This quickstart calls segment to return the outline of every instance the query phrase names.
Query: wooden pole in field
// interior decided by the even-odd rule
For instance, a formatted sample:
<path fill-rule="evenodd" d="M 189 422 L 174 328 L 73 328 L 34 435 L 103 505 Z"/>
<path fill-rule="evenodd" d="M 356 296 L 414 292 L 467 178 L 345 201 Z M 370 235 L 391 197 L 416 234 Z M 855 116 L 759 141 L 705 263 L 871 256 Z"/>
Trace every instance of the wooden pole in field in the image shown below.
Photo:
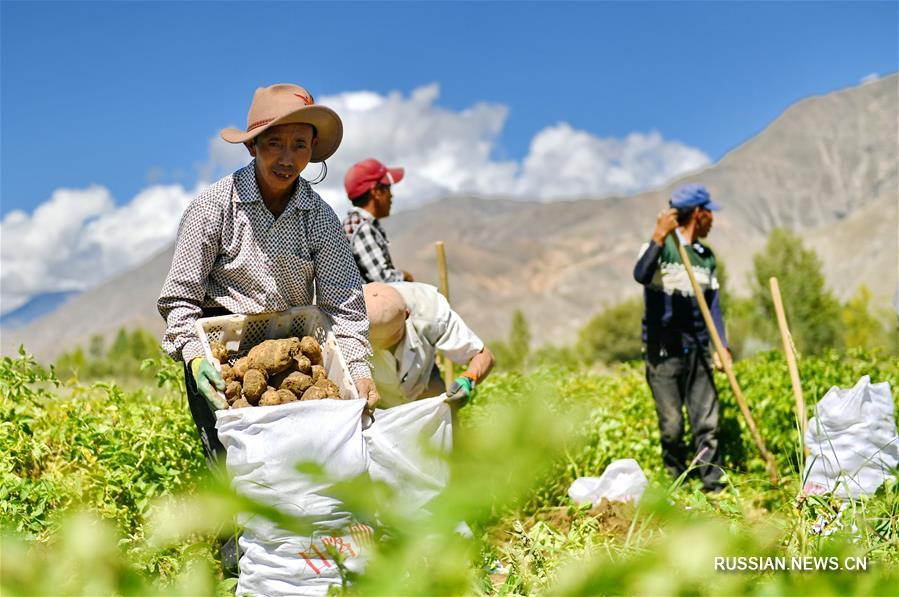
<path fill-rule="evenodd" d="M 435 247 L 437 254 L 439 277 L 439 289 L 448 302 L 450 301 L 449 292 L 449 285 L 445 249 L 443 241 L 435 241 Z M 453 362 L 448 356 L 444 355 L 443 360 L 443 375 L 447 392 L 453 382 Z"/>
<path fill-rule="evenodd" d="M 775 461 L 766 448 L 734 374 L 732 365 L 718 333 L 704 296 L 695 277 L 687 252 L 681 243 L 676 230 L 671 234 L 674 234 L 675 243 L 694 291 L 696 299 L 712 340 L 714 346 L 737 401 L 755 444 L 766 463 L 766 468 L 773 484 L 779 480 Z"/>
<path fill-rule="evenodd" d="M 795 351 L 793 344 L 786 317 L 778 282 L 776 277 L 770 277 L 769 282 L 774 306 L 789 371 L 791 383 L 796 403 L 796 412 L 800 427 L 800 447 L 804 446 L 804 440 L 807 423 L 807 418 L 803 394 L 801 387 Z"/>

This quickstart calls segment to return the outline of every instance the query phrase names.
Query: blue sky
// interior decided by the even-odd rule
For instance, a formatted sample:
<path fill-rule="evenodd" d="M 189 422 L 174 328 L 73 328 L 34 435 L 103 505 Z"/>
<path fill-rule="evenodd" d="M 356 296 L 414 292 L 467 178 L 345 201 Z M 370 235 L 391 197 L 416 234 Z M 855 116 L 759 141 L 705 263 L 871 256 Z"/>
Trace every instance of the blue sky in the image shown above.
<path fill-rule="evenodd" d="M 27 2 L 1 1 L 0 6 L 0 258 L 0 312 L 6 313 L 42 293 L 85 289 L 146 259 L 173 241 L 181 213 L 203 185 L 249 161 L 244 148 L 223 143 L 216 135 L 224 126 L 243 126 L 254 88 L 279 82 L 300 83 L 342 116 L 345 132 L 342 146 L 329 161 L 329 177 L 315 189 L 339 212 L 347 207 L 341 181 L 352 162 L 372 156 L 407 169 L 406 179 L 394 189 L 397 211 L 456 194 L 550 200 L 632 194 L 710 164 L 757 133 L 794 102 L 897 71 L 897 2 L 709 2 L 549 3 L 475 2 L 181 3 Z"/>
<path fill-rule="evenodd" d="M 81 188 L 93 183 L 107 186 L 116 202 L 123 203 L 152 181 L 194 183 L 211 135 L 227 124 L 242 123 L 254 87 L 282 81 L 298 81 L 318 96 L 356 90 L 408 92 L 434 81 L 440 85 L 439 106 L 460 111 L 482 101 L 506 106 L 509 113 L 494 152 L 500 158 L 522 159 L 537 131 L 561 121 L 601 137 L 621 137 L 633 131 L 657 130 L 662 136 L 704 151 L 713 161 L 761 129 L 790 104 L 803 97 L 858 83 L 863 76 L 897 70 L 896 3 L 439 3 L 84 3 L 2 3 L 2 212 L 34 209 L 60 187 Z"/>

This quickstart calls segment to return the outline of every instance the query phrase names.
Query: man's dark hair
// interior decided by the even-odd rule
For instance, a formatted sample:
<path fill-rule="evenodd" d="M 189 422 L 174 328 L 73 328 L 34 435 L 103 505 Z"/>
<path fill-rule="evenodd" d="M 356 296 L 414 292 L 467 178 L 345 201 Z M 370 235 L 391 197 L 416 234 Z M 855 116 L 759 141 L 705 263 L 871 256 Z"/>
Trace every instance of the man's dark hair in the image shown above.
<path fill-rule="evenodd" d="M 390 185 L 386 185 L 378 183 L 373 187 L 361 195 L 351 200 L 352 204 L 356 207 L 364 207 L 371 199 L 371 192 L 376 189 L 388 187 Z"/>
<path fill-rule="evenodd" d="M 693 206 L 691 207 L 677 208 L 677 222 L 679 226 L 683 226 L 687 224 L 690 219 L 692 215 L 696 210 L 701 209 L 697 206 Z"/>
<path fill-rule="evenodd" d="M 355 198 L 351 199 L 351 203 L 356 207 L 362 207 L 366 205 L 370 200 L 370 196 L 371 190 L 369 190 Z"/>

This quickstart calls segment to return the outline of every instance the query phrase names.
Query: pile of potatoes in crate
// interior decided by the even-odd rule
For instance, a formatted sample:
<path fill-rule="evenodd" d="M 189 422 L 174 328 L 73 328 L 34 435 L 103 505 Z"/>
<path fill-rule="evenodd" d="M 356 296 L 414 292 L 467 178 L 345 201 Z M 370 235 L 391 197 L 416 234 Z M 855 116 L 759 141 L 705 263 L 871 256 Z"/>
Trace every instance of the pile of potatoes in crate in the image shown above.
<path fill-rule="evenodd" d="M 340 399 L 338 386 L 328 379 L 323 365 L 321 347 L 313 337 L 306 336 L 301 339 L 294 337 L 277 340 L 266 340 L 250 349 L 247 355 L 236 360 L 232 366 L 228 364 L 229 353 L 223 344 L 216 342 L 210 343 L 212 355 L 222 363 L 221 372 L 226 384 L 225 394 L 230 408 L 279 405 L 300 400 Z"/>

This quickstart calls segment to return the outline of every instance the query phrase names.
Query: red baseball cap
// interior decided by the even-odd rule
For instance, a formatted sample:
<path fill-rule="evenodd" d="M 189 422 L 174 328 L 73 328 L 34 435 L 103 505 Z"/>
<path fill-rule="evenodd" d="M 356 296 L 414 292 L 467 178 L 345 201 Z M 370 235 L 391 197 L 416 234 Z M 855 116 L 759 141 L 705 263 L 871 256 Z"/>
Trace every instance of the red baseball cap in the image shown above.
<path fill-rule="evenodd" d="M 371 189 L 377 184 L 391 185 L 400 182 L 404 175 L 404 168 L 388 168 L 376 159 L 367 159 L 352 166 L 348 171 L 345 177 L 345 189 L 350 200 L 354 199 L 362 195 Z"/>

